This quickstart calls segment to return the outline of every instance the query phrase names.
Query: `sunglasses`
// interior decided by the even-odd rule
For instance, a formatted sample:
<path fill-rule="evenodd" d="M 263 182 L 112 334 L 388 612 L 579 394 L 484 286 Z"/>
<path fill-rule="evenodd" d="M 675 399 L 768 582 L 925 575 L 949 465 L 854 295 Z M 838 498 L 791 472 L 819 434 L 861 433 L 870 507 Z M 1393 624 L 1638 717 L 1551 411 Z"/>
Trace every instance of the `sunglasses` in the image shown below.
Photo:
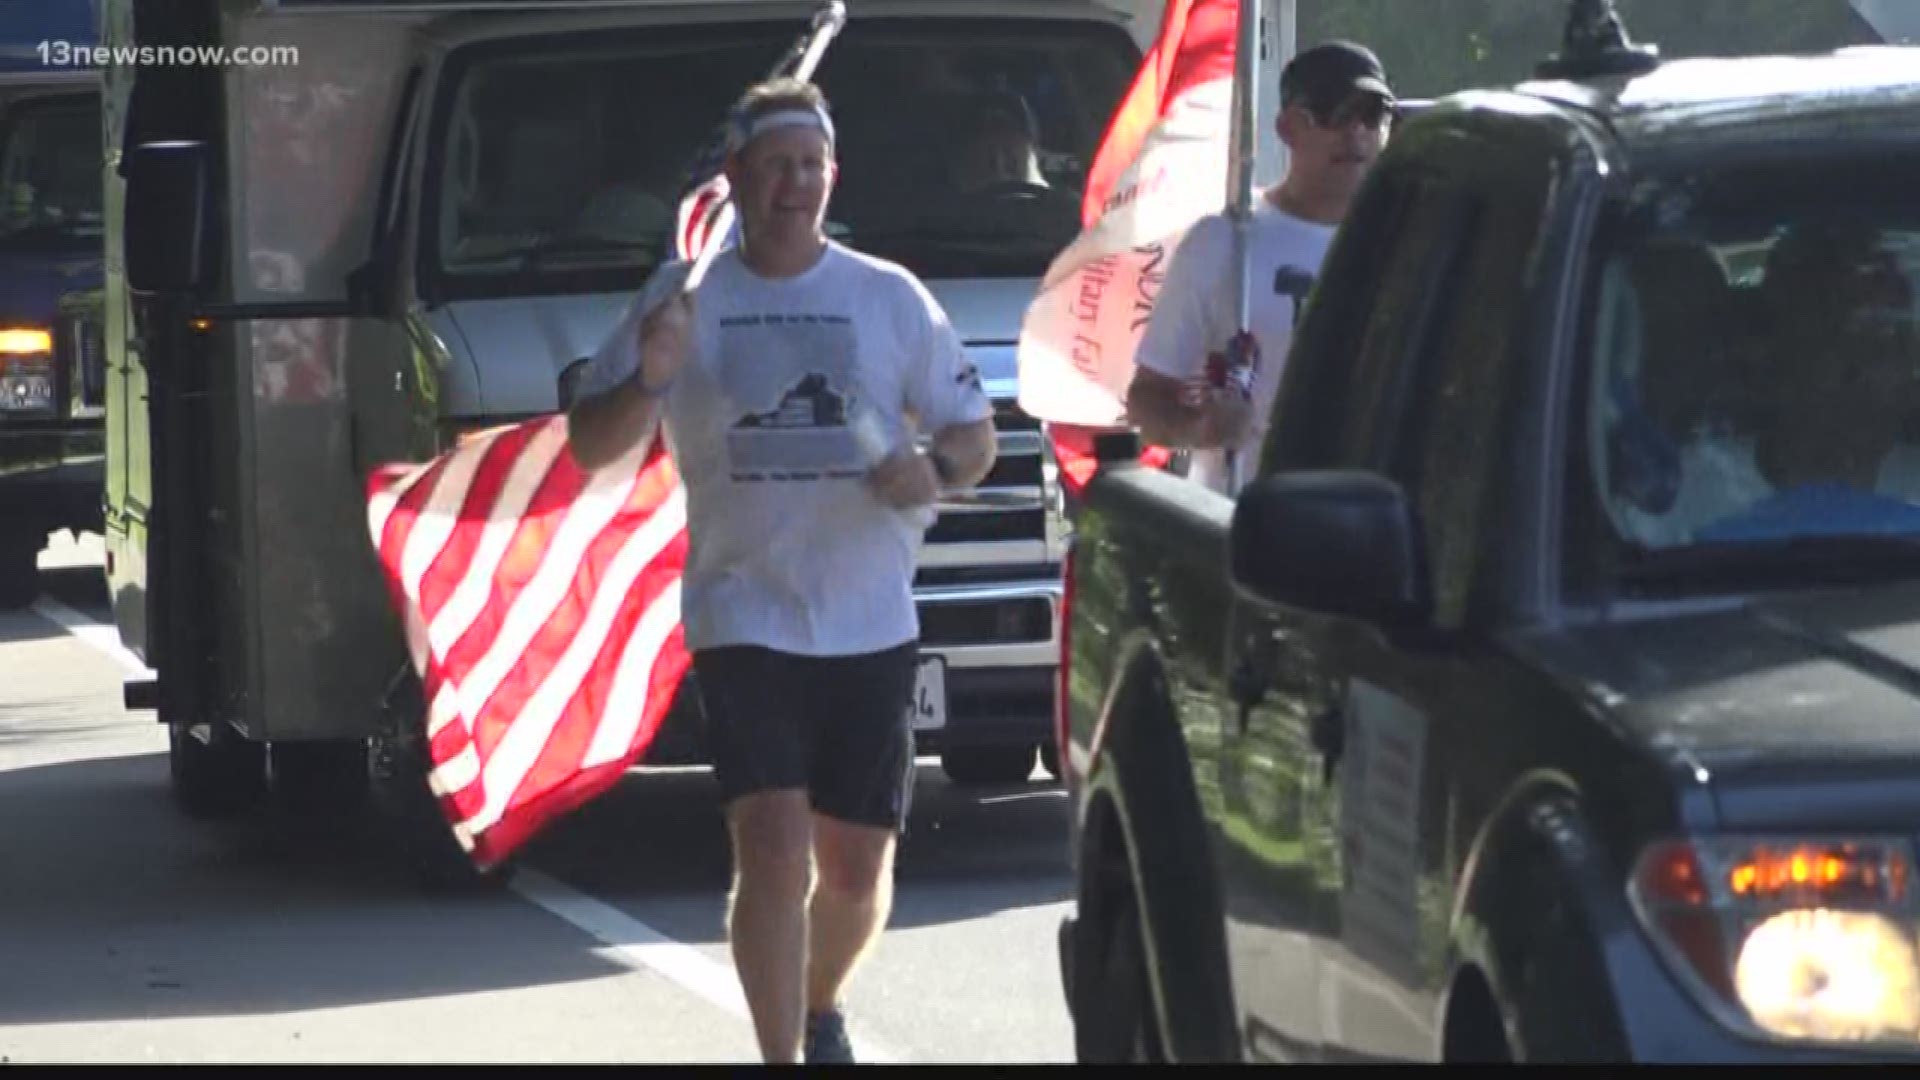
<path fill-rule="evenodd" d="M 1338 130 L 1347 128 L 1357 124 L 1368 129 L 1382 128 L 1388 124 L 1394 114 L 1392 104 L 1374 94 L 1355 94 L 1331 109 L 1317 108 L 1311 105 L 1304 106 L 1317 127 Z"/>

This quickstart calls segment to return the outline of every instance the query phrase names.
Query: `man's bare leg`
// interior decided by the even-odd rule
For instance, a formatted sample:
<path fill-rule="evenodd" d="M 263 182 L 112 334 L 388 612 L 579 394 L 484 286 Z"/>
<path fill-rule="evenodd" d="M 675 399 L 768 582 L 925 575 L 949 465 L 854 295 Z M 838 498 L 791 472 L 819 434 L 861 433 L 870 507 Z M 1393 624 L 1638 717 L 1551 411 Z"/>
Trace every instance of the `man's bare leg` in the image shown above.
<path fill-rule="evenodd" d="M 888 917 L 892 896 L 892 865 L 897 833 L 892 829 L 856 825 L 817 814 L 812 816 L 814 854 L 819 873 L 809 908 L 809 949 L 806 982 L 806 1009 L 811 1014 L 835 1005 L 847 979 L 878 936 Z"/>
<path fill-rule="evenodd" d="M 804 790 L 762 791 L 741 797 L 728 806 L 727 815 L 733 843 L 734 879 L 728 923 L 732 955 L 766 1063 L 797 1063 L 802 1042 L 804 973 L 807 959 L 807 895 L 810 882 L 811 813 Z"/>

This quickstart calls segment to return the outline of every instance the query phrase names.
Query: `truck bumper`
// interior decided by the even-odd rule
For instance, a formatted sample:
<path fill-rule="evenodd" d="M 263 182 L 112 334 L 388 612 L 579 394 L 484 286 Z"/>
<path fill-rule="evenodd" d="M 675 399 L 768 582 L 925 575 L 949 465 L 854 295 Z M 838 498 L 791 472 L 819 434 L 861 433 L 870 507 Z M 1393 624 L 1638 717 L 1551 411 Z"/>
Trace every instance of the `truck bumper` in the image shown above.
<path fill-rule="evenodd" d="M 947 748 L 1041 743 L 1051 738 L 1055 681 L 1059 655 L 1058 620 L 1062 589 L 1058 576 L 1033 580 L 974 586 L 924 587 L 916 590 L 924 654 L 942 656 L 946 661 L 947 721 L 942 729 L 919 732 L 918 741 L 923 753 Z"/>

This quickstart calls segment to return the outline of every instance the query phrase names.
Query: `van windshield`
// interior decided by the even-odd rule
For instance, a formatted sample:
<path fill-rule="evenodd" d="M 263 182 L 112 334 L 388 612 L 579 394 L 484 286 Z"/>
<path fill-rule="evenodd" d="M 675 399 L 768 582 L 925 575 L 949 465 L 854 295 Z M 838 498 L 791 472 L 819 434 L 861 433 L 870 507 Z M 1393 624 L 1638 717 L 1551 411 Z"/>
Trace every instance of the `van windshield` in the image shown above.
<path fill-rule="evenodd" d="M 432 273 L 441 291 L 451 297 L 631 288 L 670 251 L 677 204 L 696 159 L 741 91 L 766 75 L 800 30 L 790 23 L 650 29 L 630 36 L 560 37 L 472 47 L 440 116 L 428 212 L 434 215 Z M 840 178 L 828 212 L 828 232 L 853 248 L 900 262 L 923 277 L 1037 277 L 1078 231 L 1081 190 L 1090 160 L 1139 59 L 1132 39 L 1116 26 L 1026 19 L 853 21 L 832 45 L 815 78 L 829 99 L 838 132 Z"/>
<path fill-rule="evenodd" d="M 100 114 L 91 96 L 24 103 L 8 111 L 0 146 L 0 251 L 98 252 L 104 229 L 100 148 Z"/>
<path fill-rule="evenodd" d="M 1631 556 L 1724 553 L 1730 546 L 1808 553 L 1866 537 L 1920 541 L 1920 212 L 1911 195 L 1920 181 L 1920 158 L 1895 154 L 1854 161 L 1814 155 L 1796 161 L 1785 156 L 1645 187 L 1602 254 L 1594 317 L 1587 453 L 1607 516 Z M 1684 565 L 1686 558 L 1654 558 L 1651 562 Z"/>

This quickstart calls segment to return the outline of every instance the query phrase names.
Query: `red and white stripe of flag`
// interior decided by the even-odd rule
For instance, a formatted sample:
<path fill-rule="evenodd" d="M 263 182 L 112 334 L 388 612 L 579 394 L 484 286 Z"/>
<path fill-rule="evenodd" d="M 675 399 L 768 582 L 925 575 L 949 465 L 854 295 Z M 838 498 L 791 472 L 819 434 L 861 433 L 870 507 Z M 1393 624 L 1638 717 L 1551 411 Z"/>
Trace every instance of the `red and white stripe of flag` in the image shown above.
<path fill-rule="evenodd" d="M 482 867 L 498 863 L 553 819 L 603 792 L 645 753 L 690 662 L 680 635 L 679 589 L 687 542 L 683 491 L 661 438 L 593 475 L 580 470 L 566 449 L 566 419 L 562 414 L 497 429 L 422 465 L 381 469 L 370 479 L 369 524 L 424 687 L 432 788 L 458 841 Z"/>

